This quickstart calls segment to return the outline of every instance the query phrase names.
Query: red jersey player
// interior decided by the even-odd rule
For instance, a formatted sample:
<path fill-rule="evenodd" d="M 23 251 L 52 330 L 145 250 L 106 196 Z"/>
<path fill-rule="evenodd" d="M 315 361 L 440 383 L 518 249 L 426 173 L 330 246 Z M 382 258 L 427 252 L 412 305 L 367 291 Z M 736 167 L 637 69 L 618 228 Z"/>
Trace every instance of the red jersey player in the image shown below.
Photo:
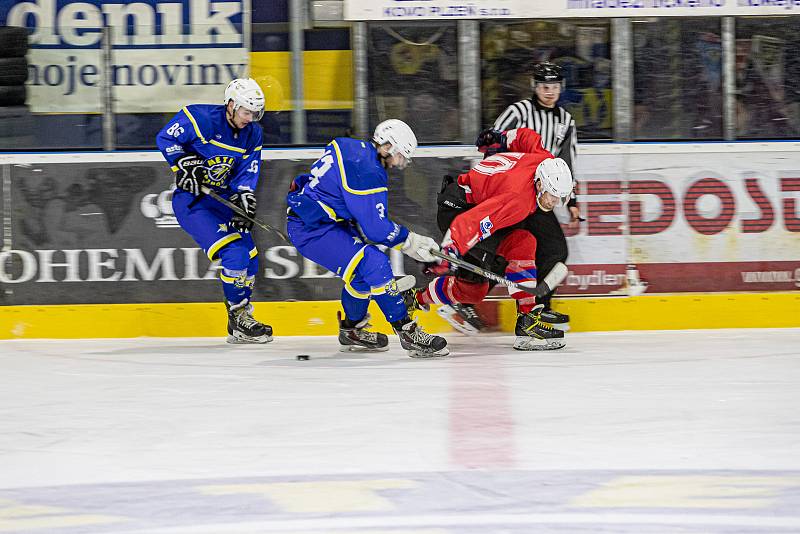
<path fill-rule="evenodd" d="M 535 261 L 536 239 L 521 223 L 537 209 L 548 210 L 565 203 L 572 191 L 573 179 L 567 164 L 543 148 L 539 134 L 528 128 L 519 128 L 508 132 L 490 131 L 482 133 L 484 140 L 482 144 L 500 152 L 490 156 L 456 179 L 446 177 L 439 198 L 438 224 L 445 234 L 442 244 L 442 252 L 466 260 L 521 284 L 535 286 L 537 277 Z M 426 309 L 433 303 L 444 305 L 473 304 L 482 301 L 490 289 L 489 282 L 461 270 L 451 273 L 450 263 L 444 260 L 433 272 L 442 273 L 425 288 L 413 294 L 418 308 Z M 517 337 L 513 348 L 520 350 L 546 350 L 562 348 L 564 333 L 539 319 L 541 307 L 536 305 L 535 297 L 521 290 L 509 288 L 509 295 L 517 301 L 518 314 L 515 331 Z"/>

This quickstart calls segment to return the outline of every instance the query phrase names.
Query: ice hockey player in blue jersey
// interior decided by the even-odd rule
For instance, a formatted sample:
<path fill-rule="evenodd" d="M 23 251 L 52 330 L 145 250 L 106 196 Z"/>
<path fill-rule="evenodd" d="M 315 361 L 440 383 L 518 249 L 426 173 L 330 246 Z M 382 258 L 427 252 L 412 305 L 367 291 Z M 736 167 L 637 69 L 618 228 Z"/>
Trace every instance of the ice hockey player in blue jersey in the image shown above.
<path fill-rule="evenodd" d="M 339 342 L 342 350 L 388 351 L 387 335 L 368 331 L 369 316 L 367 312 L 370 299 L 374 299 L 399 338 L 402 347 L 413 357 L 435 357 L 449 354 L 444 338 L 427 333 L 408 315 L 414 300 L 397 285 L 388 256 L 375 245 L 399 249 L 415 260 L 428 263 L 436 260 L 429 250 L 440 248 L 432 238 L 417 234 L 391 220 L 388 211 L 388 176 L 386 170 L 395 167 L 402 169 L 410 162 L 417 145 L 416 137 L 408 125 L 395 118 L 378 124 L 371 141 L 365 141 L 349 138 L 336 138 L 327 146 L 323 155 L 312 166 L 309 173 L 296 177 L 287 196 L 287 229 L 290 240 L 303 256 L 323 266 L 345 281 L 341 301 L 346 317 L 340 319 Z"/>
<path fill-rule="evenodd" d="M 221 260 L 220 273 L 228 316 L 228 343 L 265 343 L 272 340 L 272 327 L 253 319 L 250 300 L 256 276 L 259 270 L 258 253 L 250 232 L 253 226 L 251 222 L 202 192 L 205 186 L 237 205 L 252 217 L 256 212 L 256 192 L 261 162 L 262 132 L 258 122 L 264 114 L 265 95 L 254 79 L 235 79 L 226 87 L 223 105 L 196 104 L 183 107 L 157 135 L 157 146 L 175 173 L 176 185 L 172 201 L 175 216 L 183 229 L 189 233 L 211 260 Z"/>

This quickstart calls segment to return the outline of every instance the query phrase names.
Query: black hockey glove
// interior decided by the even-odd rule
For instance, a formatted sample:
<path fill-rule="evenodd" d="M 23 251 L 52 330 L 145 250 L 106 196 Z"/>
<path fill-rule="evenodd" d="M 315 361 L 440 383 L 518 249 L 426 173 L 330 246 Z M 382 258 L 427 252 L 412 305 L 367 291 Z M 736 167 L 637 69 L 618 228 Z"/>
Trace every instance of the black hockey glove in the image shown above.
<path fill-rule="evenodd" d="M 244 192 L 235 193 L 230 197 L 230 201 L 239 207 L 251 218 L 255 217 L 257 201 L 255 195 L 249 191 L 242 191 Z M 246 218 L 235 212 L 234 213 L 229 224 L 241 232 L 250 231 L 254 225 L 253 221 Z"/>
<path fill-rule="evenodd" d="M 177 187 L 191 193 L 196 196 L 200 194 L 200 186 L 207 175 L 207 169 L 205 165 L 205 160 L 196 154 L 187 154 L 176 161 L 177 168 L 175 180 Z"/>
<path fill-rule="evenodd" d="M 504 132 L 490 128 L 479 133 L 475 143 L 479 152 L 484 153 L 486 157 L 493 155 L 500 152 L 504 152 L 508 150 L 506 144 L 506 136 Z"/>

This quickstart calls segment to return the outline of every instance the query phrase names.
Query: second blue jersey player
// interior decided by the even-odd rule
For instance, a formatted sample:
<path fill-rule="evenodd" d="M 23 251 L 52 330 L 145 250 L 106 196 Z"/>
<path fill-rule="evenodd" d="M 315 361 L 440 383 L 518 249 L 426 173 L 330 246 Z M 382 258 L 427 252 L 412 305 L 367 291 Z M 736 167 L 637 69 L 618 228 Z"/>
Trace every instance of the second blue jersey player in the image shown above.
<path fill-rule="evenodd" d="M 336 138 L 327 146 L 323 155 L 312 166 L 309 173 L 296 177 L 287 198 L 288 209 L 287 228 L 291 242 L 303 256 L 326 268 L 345 281 L 341 299 L 345 315 L 340 321 L 339 340 L 342 350 L 388 351 L 387 335 L 368 331 L 368 304 L 374 299 L 399 338 L 402 347 L 413 357 L 443 356 L 449 353 L 445 338 L 426 333 L 409 315 L 409 306 L 395 280 L 389 259 L 376 245 L 399 249 L 418 262 L 435 262 L 430 250 L 440 248 L 432 238 L 417 234 L 390 219 L 388 207 L 388 176 L 386 170 L 395 167 L 402 169 L 410 163 L 417 144 L 416 137 L 408 125 L 395 118 L 378 124 L 371 140 Z"/>

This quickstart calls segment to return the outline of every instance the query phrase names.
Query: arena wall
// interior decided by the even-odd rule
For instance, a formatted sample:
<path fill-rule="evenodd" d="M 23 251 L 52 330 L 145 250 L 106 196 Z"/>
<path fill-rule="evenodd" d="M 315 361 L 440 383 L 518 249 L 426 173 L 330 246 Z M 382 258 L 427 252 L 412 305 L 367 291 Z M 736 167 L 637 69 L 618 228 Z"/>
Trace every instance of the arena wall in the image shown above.
<path fill-rule="evenodd" d="M 596 330 L 800 326 L 800 143 L 643 144 L 581 145 L 577 177 L 584 220 L 577 229 L 565 226 L 570 246 L 569 273 L 556 304 L 572 316 L 575 331 Z M 216 268 L 177 225 L 171 212 L 171 174 L 158 152 L 116 152 L 0 154 L 3 247 L 0 253 L 0 338 L 175 336 L 223 335 L 225 322 Z M 291 245 L 268 233 L 256 233 L 262 270 L 254 295 L 258 316 L 272 324 L 279 335 L 327 335 L 335 333 L 340 281 L 318 266 L 300 257 Z M 390 216 L 418 232 L 441 237 L 435 225 L 435 197 L 443 175 L 463 172 L 478 155 L 472 147 L 423 147 L 412 165 L 390 185 Z M 259 197 L 259 218 L 276 227 L 285 228 L 284 194 L 292 177 L 305 169 L 321 153 L 319 149 L 265 150 Z M 513 326 L 513 304 L 497 289 L 482 309 L 502 331 Z M 392 250 L 394 269 L 426 281 L 418 265 Z M 423 314 L 422 323 L 432 331 L 447 331 L 448 326 L 433 313 Z M 379 320 L 377 326 L 387 332 L 389 326 Z"/>

